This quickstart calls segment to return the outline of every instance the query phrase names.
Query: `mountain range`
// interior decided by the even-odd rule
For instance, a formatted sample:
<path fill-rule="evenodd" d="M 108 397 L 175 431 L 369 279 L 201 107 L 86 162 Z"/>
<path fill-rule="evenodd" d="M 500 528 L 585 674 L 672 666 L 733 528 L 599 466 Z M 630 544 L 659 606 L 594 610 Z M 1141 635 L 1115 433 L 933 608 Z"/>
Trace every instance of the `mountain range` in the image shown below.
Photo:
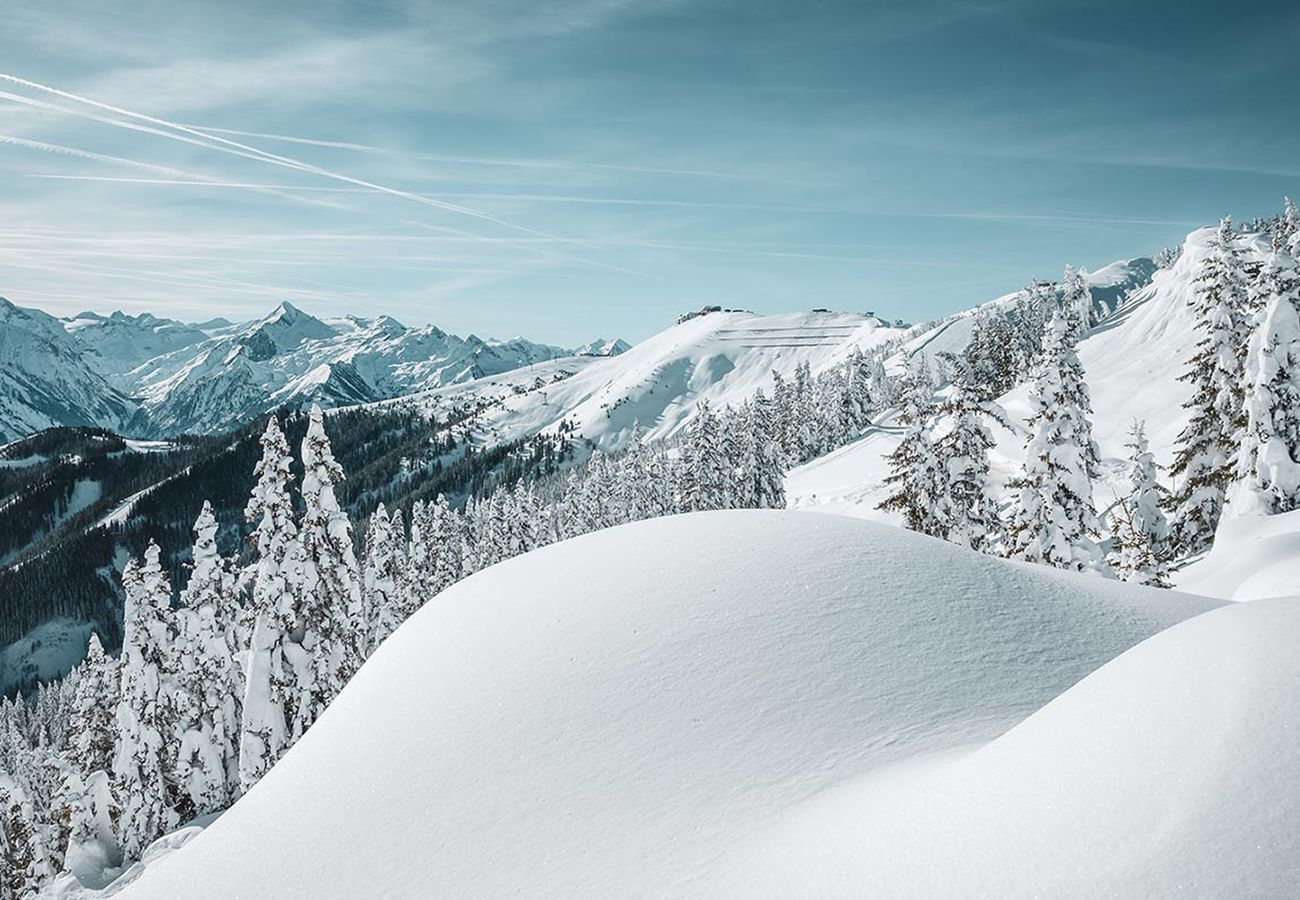
<path fill-rule="evenodd" d="M 285 301 L 264 318 L 235 325 L 221 318 L 195 325 L 146 313 L 140 315 L 83 313 L 63 319 L 0 299 L 0 441 L 10 441 L 53 426 L 98 427 L 138 437 L 165 437 L 188 433 L 209 434 L 230 430 L 269 410 L 315 403 L 328 407 L 377 401 L 572 356 L 610 356 L 628 348 L 622 340 L 597 340 L 577 348 L 562 348 L 517 337 L 506 341 L 453 335 L 433 326 L 409 327 L 388 316 L 318 319 Z"/>

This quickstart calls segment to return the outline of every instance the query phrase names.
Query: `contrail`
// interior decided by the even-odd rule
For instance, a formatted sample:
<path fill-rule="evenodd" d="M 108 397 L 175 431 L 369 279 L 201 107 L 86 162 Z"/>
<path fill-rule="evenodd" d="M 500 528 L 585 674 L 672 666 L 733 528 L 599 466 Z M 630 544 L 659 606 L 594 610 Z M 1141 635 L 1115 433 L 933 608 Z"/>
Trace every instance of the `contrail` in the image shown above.
<path fill-rule="evenodd" d="M 603 249 L 597 244 L 566 238 L 504 220 L 478 210 L 324 169 L 292 158 L 272 153 L 174 122 L 129 110 L 6 73 L 0 72 L 0 80 L 49 94 L 180 133 L 158 132 L 159 136 L 194 144 L 190 138 L 197 138 L 212 142 L 207 148 L 247 158 L 250 153 L 257 159 L 279 166 L 354 185 L 442 210 L 476 218 L 507 229 L 597 249 Z M 620 267 L 614 267 L 577 257 L 566 257 L 570 261 L 621 271 L 643 277 L 652 277 L 644 273 Z M 129 128 L 131 124 L 91 115 L 79 110 L 63 109 L 70 115 L 86 117 Z"/>
<path fill-rule="evenodd" d="M 206 133 L 241 136 L 365 153 L 399 156 L 442 162 L 499 167 L 577 170 L 609 170 L 635 173 L 748 181 L 752 179 L 743 175 L 705 170 L 680 169 L 580 161 L 490 158 L 425 153 L 414 151 L 404 151 L 351 142 L 324 140 L 261 132 L 203 126 L 189 126 Z"/>

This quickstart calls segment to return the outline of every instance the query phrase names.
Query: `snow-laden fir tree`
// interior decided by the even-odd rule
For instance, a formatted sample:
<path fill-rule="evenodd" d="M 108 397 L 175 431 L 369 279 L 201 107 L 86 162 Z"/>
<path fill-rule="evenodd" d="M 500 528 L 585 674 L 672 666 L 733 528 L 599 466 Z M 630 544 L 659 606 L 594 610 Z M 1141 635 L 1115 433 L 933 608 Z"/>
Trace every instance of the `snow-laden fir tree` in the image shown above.
<path fill-rule="evenodd" d="M 1023 474 L 1011 484 L 1017 490 L 1008 537 L 1008 550 L 1014 557 L 1067 569 L 1106 571 L 1105 562 L 1095 537 L 1099 529 L 1093 502 L 1089 460 L 1096 452 L 1091 441 L 1086 387 L 1073 342 L 1074 327 L 1066 310 L 1057 310 L 1047 324 L 1042 352 L 1029 396 L 1031 414 Z"/>
<path fill-rule="evenodd" d="M 170 585 L 160 566 L 158 545 L 150 541 L 142 565 L 131 560 L 124 572 L 123 643 L 119 658 L 120 698 L 116 711 L 117 736 L 113 766 L 115 790 L 121 809 L 118 824 L 118 836 L 125 858 L 136 859 L 151 842 L 179 824 L 175 809 L 174 773 L 167 770 L 169 744 L 173 736 L 175 683 L 167 669 L 173 628 Z"/>
<path fill-rule="evenodd" d="M 173 738 L 175 775 L 185 801 L 181 818 L 216 812 L 229 806 L 239 792 L 238 763 L 240 728 L 239 698 L 242 693 L 243 676 L 236 653 L 242 642 L 239 633 L 239 611 L 235 601 L 230 568 L 218 551 L 216 541 L 218 525 L 210 503 L 205 501 L 195 523 L 192 570 L 176 613 L 177 633 L 170 652 L 177 685 L 177 719 Z"/>
<path fill-rule="evenodd" d="M 701 401 L 695 417 L 690 424 L 682 449 L 681 466 L 683 508 L 688 511 L 714 510 L 727 508 L 731 477 L 723 447 L 718 419 L 706 401 Z"/>
<path fill-rule="evenodd" d="M 413 599 L 416 607 L 462 578 L 466 573 L 464 563 L 464 548 L 465 538 L 462 518 L 453 512 L 447 499 L 443 494 L 439 494 L 435 501 L 428 506 L 428 534 L 429 552 L 433 560 L 433 578 L 427 595 Z"/>
<path fill-rule="evenodd" d="M 1244 408 L 1246 416 L 1236 482 L 1232 488 L 1231 509 L 1236 514 L 1273 514 L 1300 509 L 1300 269 L 1289 253 L 1272 253 L 1260 276 L 1268 287 L 1269 298 L 1256 323 L 1249 345 L 1245 371 L 1246 389 Z"/>
<path fill-rule="evenodd" d="M 991 552 L 1000 544 L 1003 529 L 999 515 L 997 498 L 990 482 L 988 451 L 996 444 L 985 420 L 1004 421 L 1002 411 L 993 401 L 991 389 L 962 357 L 949 360 L 952 371 L 953 391 L 951 398 L 937 409 L 951 419 L 949 430 L 935 444 L 942 480 L 948 489 L 935 506 L 936 532 L 954 542 L 976 550 Z"/>
<path fill-rule="evenodd" d="M 741 477 L 748 482 L 746 492 L 750 507 L 762 509 L 783 509 L 786 505 L 784 486 L 785 473 L 779 448 L 774 437 L 773 405 L 759 388 L 754 395 L 749 418 L 748 453 Z"/>
<path fill-rule="evenodd" d="M 112 866 L 121 860 L 114 830 L 117 809 L 111 783 L 111 769 L 116 737 L 115 712 L 119 701 L 116 662 L 106 656 L 97 634 L 91 632 L 86 658 L 78 668 L 74 696 L 69 718 L 68 760 L 73 771 L 65 788 L 71 800 L 68 843 L 65 852 L 64 868 L 71 871 Z"/>
<path fill-rule="evenodd" d="M 32 802 L 20 785 L 0 773 L 0 900 L 27 900 L 36 896 L 39 888 L 55 873 Z"/>
<path fill-rule="evenodd" d="M 362 610 L 360 577 L 349 518 L 339 505 L 334 487 L 344 479 L 342 467 L 335 461 L 319 405 L 312 405 L 301 451 L 304 472 L 301 490 L 304 506 L 299 533 L 303 564 L 298 610 L 304 633 L 298 644 L 310 658 L 311 676 L 305 687 L 307 708 L 300 711 L 302 732 L 314 722 L 357 670 L 364 658 L 365 624 Z"/>
<path fill-rule="evenodd" d="M 1111 515 L 1114 550 L 1111 561 L 1116 572 L 1122 580 L 1159 587 L 1169 587 L 1167 573 L 1172 556 L 1168 523 L 1161 508 L 1164 490 L 1158 483 L 1158 468 L 1149 447 L 1142 422 L 1134 422 L 1130 433 L 1129 450 L 1129 489 L 1127 495 L 1120 498 Z"/>
<path fill-rule="evenodd" d="M 257 480 L 244 515 L 254 527 L 250 537 L 258 552 L 249 608 L 253 622 L 245 665 L 244 691 L 241 706 L 239 769 L 241 790 L 247 791 L 275 764 L 290 744 L 289 717 L 298 707 L 299 677 L 310 678 L 310 671 L 295 672 L 285 654 L 286 645 L 302 639 L 296 599 L 300 583 L 299 548 L 289 489 L 292 480 L 290 449 L 277 420 L 272 416 L 261 439 L 262 456 L 254 472 Z"/>
<path fill-rule="evenodd" d="M 891 471 L 884 482 L 893 487 L 893 493 L 878 505 L 880 509 L 902 512 L 905 526 L 912 530 L 935 536 L 943 536 L 943 527 L 938 518 L 939 505 L 947 495 L 948 488 L 930 429 L 935 411 L 933 383 L 925 355 L 918 354 L 908 359 L 907 370 L 899 381 L 897 422 L 904 428 L 900 443 L 887 457 Z"/>
<path fill-rule="evenodd" d="M 92 632 L 89 638 L 86 658 L 80 666 L 70 718 L 70 759 L 85 777 L 96 771 L 108 771 L 111 767 L 115 738 L 115 712 L 119 698 L 116 661 L 107 657 L 97 633 Z"/>
<path fill-rule="evenodd" d="M 1175 544 L 1184 553 L 1200 552 L 1212 541 L 1224 504 L 1226 492 L 1236 474 L 1239 443 L 1244 422 L 1243 357 L 1247 329 L 1245 287 L 1230 220 L 1224 218 L 1212 239 L 1196 279 L 1194 309 L 1202 335 L 1182 379 L 1193 386 L 1193 395 L 1184 405 L 1191 413 L 1189 423 L 1178 436 L 1171 474 L 1181 479 L 1170 500 Z"/>
<path fill-rule="evenodd" d="M 1086 270 L 1067 267 L 1062 282 L 1062 305 L 1067 314 L 1072 331 L 1072 339 L 1077 343 L 1096 322 L 1096 312 L 1091 293 L 1087 284 L 1087 275 Z"/>
<path fill-rule="evenodd" d="M 363 572 L 363 597 L 369 636 L 366 654 L 370 654 L 398 627 L 408 614 L 408 601 L 402 595 L 403 573 L 405 566 L 402 544 L 400 510 L 391 518 L 382 502 L 370 518 L 365 540 Z"/>

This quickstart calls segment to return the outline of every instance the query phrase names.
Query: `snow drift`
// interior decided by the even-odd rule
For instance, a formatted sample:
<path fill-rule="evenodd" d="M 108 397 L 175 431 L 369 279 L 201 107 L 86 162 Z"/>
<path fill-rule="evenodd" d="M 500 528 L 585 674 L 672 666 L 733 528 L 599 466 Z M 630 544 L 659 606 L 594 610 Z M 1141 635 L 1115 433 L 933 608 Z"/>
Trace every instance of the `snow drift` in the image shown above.
<path fill-rule="evenodd" d="M 533 551 L 460 582 L 425 606 L 379 650 L 312 730 L 254 790 L 186 848 L 155 864 L 118 896 L 130 898 L 549 897 L 721 896 L 756 864 L 754 853 L 790 822 L 779 843 L 805 847 L 825 830 L 819 818 L 797 827 L 807 806 L 894 763 L 991 741 L 1120 653 L 1176 622 L 1214 607 L 1215 602 L 987 558 L 913 533 L 839 516 L 747 511 L 699 514 L 636 523 Z M 1053 738 L 1051 708 L 1028 738 L 1006 737 L 1007 752 Z M 1045 754 L 1035 775 L 1061 798 L 1069 784 L 1054 784 Z M 1094 709 L 1095 728 L 1114 732 L 1128 722 Z M 830 858 L 816 880 L 825 881 L 844 861 Z"/>
<path fill-rule="evenodd" d="M 990 896 L 994 897 L 1168 897 L 1229 898 L 1294 896 L 1300 874 L 1300 757 L 1294 746 L 1300 726 L 1300 659 L 1294 649 L 1300 634 L 1300 597 L 1231 605 L 1175 626 L 1109 663 L 1002 737 L 973 753 L 862 782 L 806 804 L 722 867 L 729 883 L 713 887 L 717 895 L 782 898 Z"/>

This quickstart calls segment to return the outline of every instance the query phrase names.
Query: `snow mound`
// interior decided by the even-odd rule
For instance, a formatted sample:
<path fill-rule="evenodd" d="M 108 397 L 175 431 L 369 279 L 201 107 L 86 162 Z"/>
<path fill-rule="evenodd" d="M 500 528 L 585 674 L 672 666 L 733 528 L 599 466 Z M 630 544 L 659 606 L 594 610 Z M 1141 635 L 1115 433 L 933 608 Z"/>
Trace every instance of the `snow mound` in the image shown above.
<path fill-rule="evenodd" d="M 636 523 L 550 546 L 500 564 L 450 588 L 413 617 L 371 659 L 314 728 L 256 788 L 186 848 L 156 863 L 118 896 L 126 898 L 381 897 L 580 897 L 715 896 L 720 863 L 761 838 L 813 797 L 908 758 L 991 740 L 1124 650 L 1176 622 L 1215 606 L 1215 602 L 991 559 L 913 533 L 844 517 L 783 512 L 702 513 Z"/>
<path fill-rule="evenodd" d="M 713 888 L 722 896 L 766 897 L 1184 897 L 1225 898 L 1294 896 L 1300 877 L 1300 763 L 1294 740 L 1300 729 L 1300 655 L 1300 597 L 1231 605 L 1170 628 L 1106 665 L 1002 737 L 972 753 L 876 777 L 811 801 L 720 868 L 731 881 Z"/>

